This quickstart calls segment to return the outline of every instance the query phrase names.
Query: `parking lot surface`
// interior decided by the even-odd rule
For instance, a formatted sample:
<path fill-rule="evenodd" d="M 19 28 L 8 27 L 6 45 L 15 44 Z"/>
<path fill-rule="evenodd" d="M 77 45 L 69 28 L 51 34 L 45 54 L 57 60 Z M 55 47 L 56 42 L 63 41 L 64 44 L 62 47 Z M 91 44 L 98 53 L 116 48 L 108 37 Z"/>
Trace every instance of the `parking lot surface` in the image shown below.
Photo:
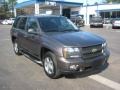
<path fill-rule="evenodd" d="M 120 90 L 120 29 L 117 29 L 113 30 L 104 26 L 104 28 L 90 28 L 87 26 L 80 28 L 85 31 L 92 32 L 106 39 L 108 44 L 109 50 L 110 48 L 111 55 L 109 59 L 109 63 L 103 71 L 98 73 L 98 71 L 93 71 L 82 74 L 73 75 L 69 76 L 62 76 L 61 78 L 57 79 L 51 79 L 46 76 L 42 67 L 24 56 L 17 56 L 14 54 L 12 44 L 10 38 L 10 30 L 11 26 L 7 25 L 0 25 L 0 90 L 112 90 L 117 89 L 115 90 Z"/>

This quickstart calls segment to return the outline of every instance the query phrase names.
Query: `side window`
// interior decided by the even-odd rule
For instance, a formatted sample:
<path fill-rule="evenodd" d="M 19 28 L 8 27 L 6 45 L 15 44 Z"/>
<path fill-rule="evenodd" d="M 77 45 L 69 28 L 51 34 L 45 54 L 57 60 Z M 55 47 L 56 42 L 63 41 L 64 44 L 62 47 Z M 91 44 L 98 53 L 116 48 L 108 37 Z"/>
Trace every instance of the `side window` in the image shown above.
<path fill-rule="evenodd" d="M 20 20 L 18 28 L 22 30 L 25 30 L 26 23 L 27 19 L 27 17 L 22 17 Z"/>
<path fill-rule="evenodd" d="M 27 24 L 27 30 L 30 30 L 31 28 L 32 32 L 37 32 L 38 26 L 35 18 L 29 18 Z"/>
<path fill-rule="evenodd" d="M 20 17 L 16 17 L 15 21 L 13 25 L 14 28 L 17 28 L 17 25 L 20 19 Z"/>

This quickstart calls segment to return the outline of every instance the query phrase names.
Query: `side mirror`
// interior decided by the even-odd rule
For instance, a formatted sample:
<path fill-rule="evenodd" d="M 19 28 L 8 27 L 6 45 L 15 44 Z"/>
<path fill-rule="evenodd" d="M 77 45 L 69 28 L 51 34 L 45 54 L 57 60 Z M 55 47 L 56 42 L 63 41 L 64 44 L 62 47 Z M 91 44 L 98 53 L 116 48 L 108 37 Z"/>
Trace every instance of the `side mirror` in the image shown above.
<path fill-rule="evenodd" d="M 37 34 L 39 33 L 34 31 L 37 31 L 31 28 L 29 30 L 28 28 L 28 33 L 31 34 L 39 35 Z"/>

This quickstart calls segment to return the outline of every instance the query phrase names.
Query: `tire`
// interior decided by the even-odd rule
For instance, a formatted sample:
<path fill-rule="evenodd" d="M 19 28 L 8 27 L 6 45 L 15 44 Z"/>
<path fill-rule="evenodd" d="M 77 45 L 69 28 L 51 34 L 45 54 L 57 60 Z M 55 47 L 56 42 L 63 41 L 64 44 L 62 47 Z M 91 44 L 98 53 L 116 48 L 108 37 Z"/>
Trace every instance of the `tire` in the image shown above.
<path fill-rule="evenodd" d="M 21 50 L 20 52 L 19 46 L 16 40 L 13 42 L 13 48 L 16 55 L 22 55 Z"/>
<path fill-rule="evenodd" d="M 53 79 L 56 79 L 60 77 L 60 73 L 58 69 L 56 58 L 55 54 L 51 52 L 47 52 L 44 57 L 43 60 L 43 64 L 44 70 L 47 76 Z"/>
<path fill-rule="evenodd" d="M 90 28 L 93 28 L 92 24 L 91 26 L 90 24 Z"/>
<path fill-rule="evenodd" d="M 112 25 L 112 29 L 115 29 L 114 25 L 113 27 Z"/>
<path fill-rule="evenodd" d="M 103 28 L 103 25 L 101 25 L 101 28 Z"/>

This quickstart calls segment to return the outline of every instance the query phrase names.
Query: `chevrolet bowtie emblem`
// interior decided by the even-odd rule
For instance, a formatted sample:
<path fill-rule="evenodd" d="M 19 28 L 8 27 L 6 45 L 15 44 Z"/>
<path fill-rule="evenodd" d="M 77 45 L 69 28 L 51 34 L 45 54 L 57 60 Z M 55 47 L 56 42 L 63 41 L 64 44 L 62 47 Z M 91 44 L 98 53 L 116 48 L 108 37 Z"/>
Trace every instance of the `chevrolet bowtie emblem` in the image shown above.
<path fill-rule="evenodd" d="M 93 53 L 97 51 L 97 49 L 92 49 L 92 51 Z"/>

